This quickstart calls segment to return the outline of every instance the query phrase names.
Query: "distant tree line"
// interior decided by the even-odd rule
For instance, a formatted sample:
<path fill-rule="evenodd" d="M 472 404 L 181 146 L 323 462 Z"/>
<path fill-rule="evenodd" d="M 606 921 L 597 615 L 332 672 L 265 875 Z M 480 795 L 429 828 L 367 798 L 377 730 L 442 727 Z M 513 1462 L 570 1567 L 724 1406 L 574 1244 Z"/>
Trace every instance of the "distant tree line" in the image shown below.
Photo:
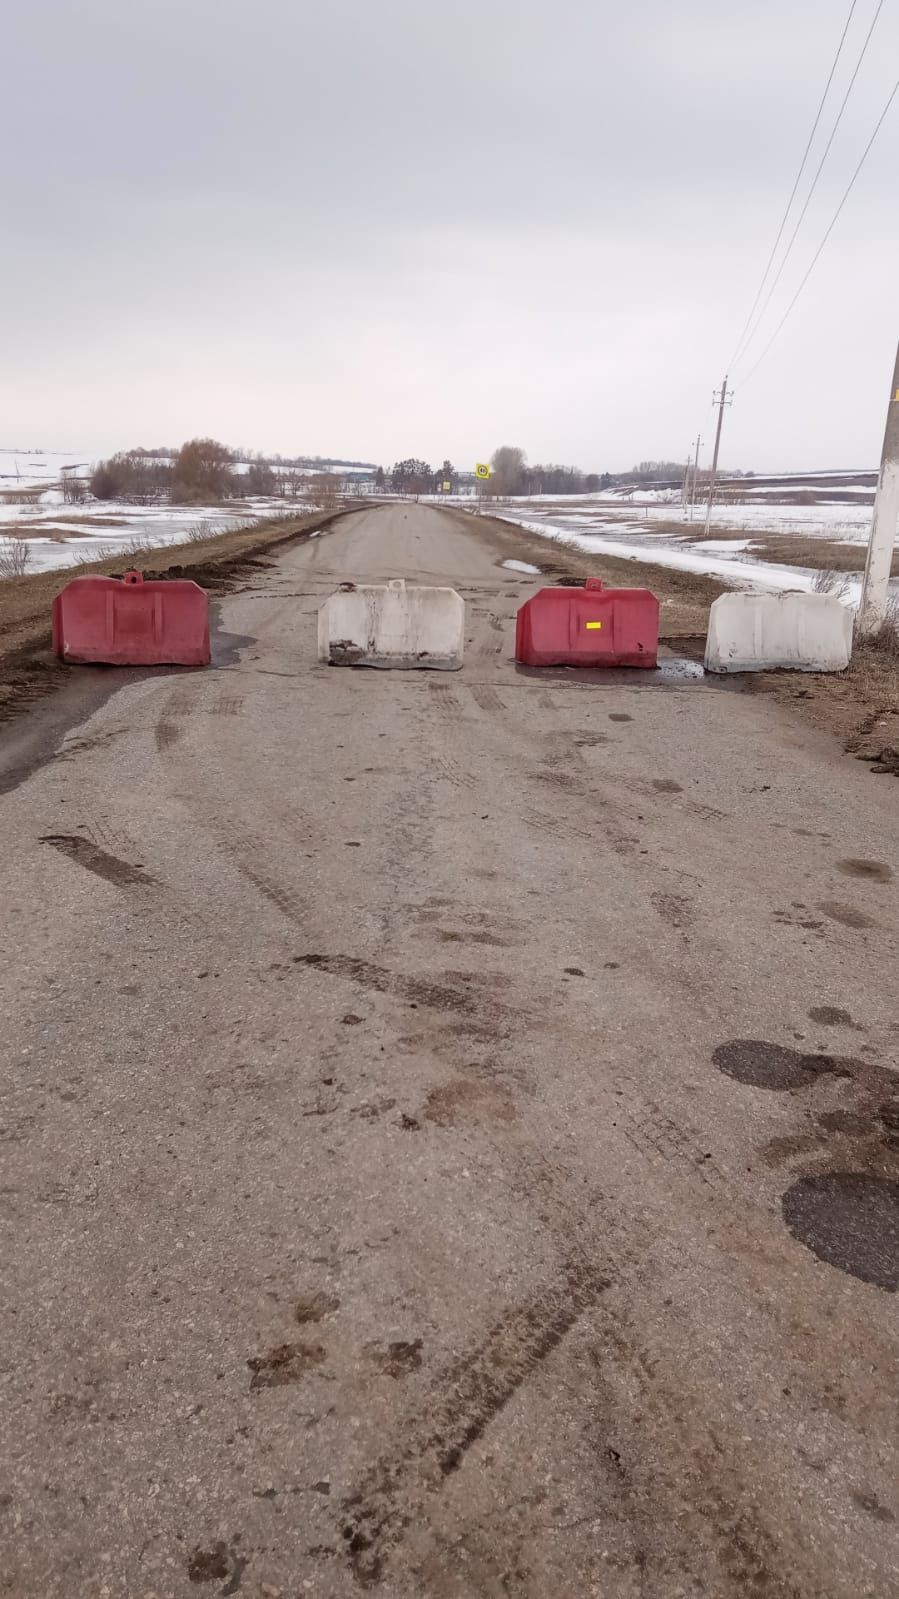
<path fill-rule="evenodd" d="M 439 468 L 432 468 L 428 463 L 416 458 L 410 458 L 396 462 L 389 474 L 378 466 L 374 479 L 376 488 L 391 489 L 398 494 L 429 494 L 441 492 L 443 483 L 449 483 L 451 492 L 455 492 L 460 475 L 449 459 L 445 459 Z"/>
<path fill-rule="evenodd" d="M 140 504 L 171 502 L 185 504 L 222 502 L 235 499 L 262 497 L 300 498 L 314 493 L 318 500 L 330 499 L 340 487 L 340 475 L 321 471 L 309 471 L 316 463 L 310 458 L 294 461 L 234 450 L 212 438 L 194 438 L 177 449 L 165 448 L 154 450 L 139 448 L 117 454 L 95 466 L 89 481 L 90 492 L 99 500 L 115 500 Z"/>
<path fill-rule="evenodd" d="M 584 472 L 575 467 L 555 464 L 528 464 L 526 453 L 519 447 L 503 446 L 495 451 L 491 459 L 492 472 L 487 493 L 502 498 L 521 495 L 548 494 L 556 495 L 594 493 L 611 486 L 613 479 L 609 473 Z"/>
<path fill-rule="evenodd" d="M 630 471 L 622 473 L 592 472 L 585 473 L 576 467 L 557 465 L 529 465 L 525 451 L 518 447 L 502 446 L 491 457 L 492 475 L 487 488 L 489 494 L 499 497 L 522 496 L 540 494 L 556 495 L 594 493 L 621 486 L 646 487 L 651 484 L 680 486 L 683 481 L 685 462 L 648 459 L 639 463 Z M 752 476 L 737 471 L 727 474 L 731 477 Z"/>

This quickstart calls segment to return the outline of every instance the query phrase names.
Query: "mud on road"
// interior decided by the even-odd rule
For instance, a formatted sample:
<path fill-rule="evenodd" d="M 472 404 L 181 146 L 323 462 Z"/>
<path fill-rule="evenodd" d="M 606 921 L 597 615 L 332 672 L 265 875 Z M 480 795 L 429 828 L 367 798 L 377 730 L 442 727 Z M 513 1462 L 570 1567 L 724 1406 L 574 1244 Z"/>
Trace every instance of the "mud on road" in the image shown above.
<path fill-rule="evenodd" d="M 0 1590 L 21 1599 L 196 1599 L 196 1595 L 522 1596 L 884 1599 L 899 1582 L 896 1363 L 899 1010 L 882 974 L 896 966 L 898 829 L 891 788 L 774 700 L 677 674 L 521 674 L 511 658 L 512 617 L 534 580 L 501 564 L 513 553 L 492 529 L 417 506 L 363 512 L 249 570 L 219 602 L 224 651 L 213 671 L 138 674 L 62 726 L 49 699 L 10 727 L 35 729 L 30 755 L 0 798 L 0 869 L 7 933 L 0 983 L 4 1027 L 4 1560 Z M 466 662 L 459 674 L 371 673 L 316 664 L 315 610 L 341 580 L 451 581 L 467 600 Z"/>

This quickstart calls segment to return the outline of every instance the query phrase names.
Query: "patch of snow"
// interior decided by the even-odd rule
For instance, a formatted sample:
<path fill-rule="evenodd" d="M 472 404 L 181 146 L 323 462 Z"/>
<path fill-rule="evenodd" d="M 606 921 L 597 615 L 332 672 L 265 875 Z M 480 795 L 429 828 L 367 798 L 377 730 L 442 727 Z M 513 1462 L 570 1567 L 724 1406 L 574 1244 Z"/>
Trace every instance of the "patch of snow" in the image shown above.
<path fill-rule="evenodd" d="M 518 560 L 509 559 L 502 562 L 502 566 L 507 569 L 531 575 L 540 575 L 540 568 Z"/>
<path fill-rule="evenodd" d="M 72 514 L 62 517 L 58 504 L 11 505 L 0 502 L 0 536 L 20 536 L 29 546 L 28 571 L 64 570 L 84 560 L 96 560 L 111 556 L 134 544 L 146 549 L 184 543 L 188 529 L 198 527 L 209 537 L 232 531 L 235 527 L 258 524 L 322 509 L 305 501 L 297 505 L 277 499 L 251 498 L 233 505 L 174 507 L 167 505 L 139 506 L 117 502 L 90 502 L 69 508 Z"/>
<path fill-rule="evenodd" d="M 522 527 L 526 530 L 597 555 L 605 555 L 717 577 L 734 587 L 767 590 L 796 590 L 811 592 L 819 575 L 814 569 L 748 560 L 729 560 L 719 555 L 704 554 L 698 549 L 687 549 L 641 531 L 638 526 L 618 525 L 633 535 L 628 541 L 611 538 L 600 532 L 576 532 L 569 528 L 554 527 L 547 522 L 536 522 L 505 514 L 501 519 Z M 856 607 L 860 598 L 861 576 L 847 574 L 844 581 L 843 603 Z"/>

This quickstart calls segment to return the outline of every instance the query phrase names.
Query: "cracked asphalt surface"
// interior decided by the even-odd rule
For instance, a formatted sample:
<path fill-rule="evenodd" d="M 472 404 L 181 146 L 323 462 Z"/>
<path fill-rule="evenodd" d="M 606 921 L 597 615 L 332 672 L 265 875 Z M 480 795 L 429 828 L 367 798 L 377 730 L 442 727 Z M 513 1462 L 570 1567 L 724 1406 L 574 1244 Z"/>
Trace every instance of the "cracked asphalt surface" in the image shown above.
<path fill-rule="evenodd" d="M 0 766 L 3 1057 L 3 1593 L 19 1599 L 353 1596 L 366 1588 L 399 1598 L 884 1598 L 899 1591 L 896 1292 L 899 1287 L 899 1122 L 895 791 L 770 699 L 686 675 L 523 673 L 512 662 L 514 610 L 539 580 L 505 569 L 485 530 L 413 504 L 362 511 L 323 536 L 286 548 L 221 605 L 212 671 L 74 676 L 65 696 L 4 729 Z M 315 610 L 340 580 L 452 581 L 467 601 L 467 660 L 458 674 L 348 671 L 316 664 Z"/>

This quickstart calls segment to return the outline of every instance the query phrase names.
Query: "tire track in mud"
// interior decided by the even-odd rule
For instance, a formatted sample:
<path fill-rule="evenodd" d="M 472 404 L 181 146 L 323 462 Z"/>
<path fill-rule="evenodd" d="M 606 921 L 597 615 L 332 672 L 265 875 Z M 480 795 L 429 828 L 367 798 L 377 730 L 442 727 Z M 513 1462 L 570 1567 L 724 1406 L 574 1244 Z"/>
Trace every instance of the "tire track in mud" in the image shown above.
<path fill-rule="evenodd" d="M 434 1375 L 417 1416 L 407 1420 L 395 1451 L 381 1458 L 357 1487 L 341 1501 L 342 1535 L 351 1569 L 360 1587 L 374 1587 L 381 1582 L 387 1561 L 411 1521 L 423 1515 L 426 1497 L 439 1492 L 443 1482 L 463 1465 L 467 1453 L 531 1377 L 554 1352 L 578 1320 L 591 1309 L 609 1286 L 609 1280 L 577 1259 L 566 1263 L 560 1281 L 531 1299 L 506 1311 L 480 1340 Z"/>
<path fill-rule="evenodd" d="M 178 722 L 165 719 L 160 719 L 156 724 L 154 731 L 154 736 L 157 752 L 161 754 L 174 746 L 181 739 L 183 729 Z"/>
<path fill-rule="evenodd" d="M 471 652 L 476 659 L 493 660 L 502 654 L 505 647 L 505 622 L 497 613 L 488 612 L 486 616 L 487 628 L 478 628 L 479 637 L 475 641 Z"/>
<path fill-rule="evenodd" d="M 545 833 L 550 839 L 557 838 L 568 839 L 576 843 L 596 843 L 596 829 L 582 824 L 571 822 L 557 815 L 548 814 L 526 805 L 521 812 L 521 817 L 525 825 L 539 832 Z"/>
<path fill-rule="evenodd" d="M 717 1165 L 710 1150 L 704 1149 L 697 1128 L 678 1126 L 657 1103 L 647 1098 L 638 1109 L 627 1114 L 621 1128 L 624 1135 L 635 1150 L 643 1156 L 657 1155 L 666 1161 L 672 1161 L 708 1187 L 716 1187 L 726 1182 L 725 1175 Z"/>
<path fill-rule="evenodd" d="M 183 687 L 178 687 L 165 700 L 161 712 L 154 729 L 154 739 L 157 753 L 163 754 L 180 741 L 185 731 L 182 722 L 191 717 L 197 708 L 197 694 Z"/>
<path fill-rule="evenodd" d="M 428 978 L 402 976 L 372 962 L 344 955 L 308 954 L 293 957 L 294 964 L 349 980 L 380 993 L 400 997 L 410 1004 L 440 1011 L 450 1011 L 469 1016 L 481 1016 L 487 1008 L 495 1016 L 509 1014 L 509 1007 L 491 997 L 488 1003 L 483 993 L 478 993 L 478 986 L 494 980 L 488 974 L 459 973 L 457 982 L 451 985 L 437 982 Z"/>
<path fill-rule="evenodd" d="M 639 1534 L 644 1556 L 642 1592 L 655 1599 L 665 1599 L 673 1591 L 694 1591 L 685 1585 L 697 1580 L 718 1599 L 808 1599 L 811 1593 L 824 1595 L 824 1588 L 806 1586 L 807 1576 L 797 1576 L 804 1562 L 798 1549 L 784 1547 L 793 1530 L 780 1520 L 767 1526 L 756 1498 L 731 1462 L 733 1456 L 702 1416 L 702 1406 L 684 1385 L 678 1368 L 665 1369 L 657 1355 L 645 1349 L 639 1333 L 619 1304 L 599 1307 L 596 1344 L 591 1354 L 602 1385 L 608 1390 L 607 1406 L 615 1416 L 616 1453 L 626 1454 L 627 1513 Z M 630 1401 L 639 1424 L 632 1449 L 621 1449 L 622 1422 L 607 1379 L 615 1369 L 639 1402 Z M 664 1442 L 664 1448 L 645 1452 L 646 1433 Z M 709 1555 L 719 1567 L 710 1587 Z"/>
<path fill-rule="evenodd" d="M 154 738 L 157 752 L 162 754 L 180 741 L 186 730 L 183 724 L 197 715 L 224 716 L 240 716 L 243 712 L 245 699 L 243 695 L 223 693 L 204 702 L 200 701 L 196 692 L 192 693 L 182 688 L 175 691 L 164 703 L 161 715 L 157 721 L 154 730 Z"/>
<path fill-rule="evenodd" d="M 488 713 L 505 713 L 506 708 L 498 692 L 492 686 L 484 684 L 473 684 L 468 686 L 473 699 L 479 708 Z"/>
<path fill-rule="evenodd" d="M 106 851 L 87 838 L 76 835 L 43 835 L 39 841 L 52 847 L 88 871 L 119 888 L 154 885 L 155 880 L 142 866 L 130 863 Z"/>
<path fill-rule="evenodd" d="M 307 902 L 298 894 L 249 863 L 229 847 L 226 852 L 232 855 L 234 864 L 241 875 L 271 904 L 296 926 L 309 927 L 309 914 Z"/>
<path fill-rule="evenodd" d="M 231 817 L 209 816 L 199 808 L 196 798 L 192 796 L 189 802 L 193 821 L 213 838 L 216 847 L 243 879 L 247 882 L 294 926 L 308 928 L 310 924 L 309 905 L 302 895 L 284 882 L 282 877 L 275 877 L 256 859 L 263 854 L 263 845 Z M 162 755 L 183 738 L 186 728 L 196 715 L 238 717 L 243 711 L 246 696 L 227 692 L 205 704 L 199 702 L 196 693 L 182 687 L 169 696 L 154 730 L 157 751 Z M 192 904 L 182 914 L 197 926 L 207 926 L 208 918 L 200 908 Z"/>
<path fill-rule="evenodd" d="M 428 683 L 429 697 L 432 708 L 436 709 L 439 715 L 452 723 L 461 720 L 463 713 L 463 705 L 452 685 L 429 678 Z"/>

